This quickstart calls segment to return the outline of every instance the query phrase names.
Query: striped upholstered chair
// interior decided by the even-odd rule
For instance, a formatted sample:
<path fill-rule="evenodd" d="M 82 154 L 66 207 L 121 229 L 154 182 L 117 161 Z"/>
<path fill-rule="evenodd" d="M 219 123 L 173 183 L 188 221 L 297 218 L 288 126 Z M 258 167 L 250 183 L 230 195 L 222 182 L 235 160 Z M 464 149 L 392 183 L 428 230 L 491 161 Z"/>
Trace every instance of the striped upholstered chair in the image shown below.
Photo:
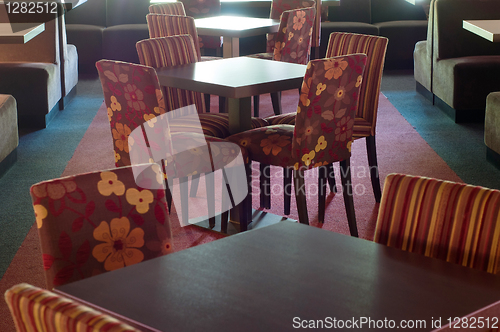
<path fill-rule="evenodd" d="M 158 164 L 147 164 L 148 168 L 140 166 L 131 166 L 82 174 L 45 181 L 33 185 L 30 190 L 41 246 L 47 289 L 141 262 L 173 252 L 170 224 L 166 203 L 162 172 Z M 141 174 L 136 179 L 137 171 Z M 143 189 L 154 187 L 158 189 Z"/>
<path fill-rule="evenodd" d="M 363 53 L 367 55 L 367 68 L 364 74 L 359 97 L 359 103 L 355 119 L 354 118 L 353 138 L 356 139 L 366 138 L 366 142 L 369 166 L 372 185 L 376 202 L 380 202 L 381 191 L 378 168 L 375 139 L 375 135 L 380 87 L 388 40 L 386 37 L 350 33 L 334 32 L 330 36 L 327 52 L 327 57 L 341 56 L 356 53 Z M 271 124 L 295 124 L 295 113 L 290 113 L 272 117 L 266 119 Z M 330 185 L 330 190 L 335 192 L 335 183 L 333 166 L 329 164 L 328 174 L 328 178 Z"/>
<path fill-rule="evenodd" d="M 101 332 L 138 332 L 140 331 L 112 317 L 49 291 L 25 283 L 21 283 L 12 287 L 5 292 L 5 298 L 14 321 L 17 331 L 22 332 L 57 332 L 61 331 L 70 332 L 88 331 Z"/>
<path fill-rule="evenodd" d="M 272 49 L 272 53 L 262 53 L 250 55 L 250 57 L 255 57 L 263 59 L 301 64 L 307 64 L 310 59 L 311 42 L 314 20 L 316 15 L 316 11 L 314 7 L 307 7 L 290 10 L 286 10 L 281 13 L 279 29 L 273 38 L 274 47 Z M 271 93 L 274 113 L 277 115 L 281 113 L 280 91 L 276 93 Z M 259 95 L 254 96 L 254 116 L 259 117 Z"/>
<path fill-rule="evenodd" d="M 190 35 L 177 35 L 168 37 L 154 38 L 139 41 L 136 45 L 141 64 L 155 68 L 175 66 L 192 63 L 200 61 L 200 57 L 196 51 L 193 39 Z M 212 113 L 206 113 L 206 105 L 202 93 L 178 89 L 163 86 L 163 90 L 167 112 L 176 109 L 194 104 L 199 114 L 199 119 L 205 135 L 221 138 L 230 136 L 228 114 Z M 252 128 L 256 128 L 264 126 L 268 124 L 266 120 L 258 118 L 252 118 Z"/>
<path fill-rule="evenodd" d="M 251 159 L 265 165 L 279 166 L 293 172 L 294 185 L 300 223 L 309 224 L 306 203 L 307 189 L 304 183 L 304 172 L 315 167 L 322 169 L 332 162 L 340 162 L 344 198 L 351 236 L 358 236 L 352 194 L 350 168 L 350 150 L 352 139 L 353 118 L 357 107 L 359 90 L 366 59 L 366 54 L 354 54 L 349 56 L 314 60 L 309 62 L 304 78 L 298 105 L 295 125 L 276 125 L 254 129 L 233 135 L 227 139 L 246 148 Z M 320 209 L 325 209 L 325 195 L 322 195 Z"/>
<path fill-rule="evenodd" d="M 155 14 L 176 15 L 186 16 L 186 12 L 184 6 L 182 2 L 177 1 L 175 2 L 166 2 L 151 4 L 149 7 L 149 12 Z"/>
<path fill-rule="evenodd" d="M 500 191 L 481 187 L 424 177 L 399 174 L 391 174 L 386 177 L 373 241 L 389 246 L 458 264 L 496 274 L 500 273 L 500 249 L 498 245 L 500 230 Z"/>

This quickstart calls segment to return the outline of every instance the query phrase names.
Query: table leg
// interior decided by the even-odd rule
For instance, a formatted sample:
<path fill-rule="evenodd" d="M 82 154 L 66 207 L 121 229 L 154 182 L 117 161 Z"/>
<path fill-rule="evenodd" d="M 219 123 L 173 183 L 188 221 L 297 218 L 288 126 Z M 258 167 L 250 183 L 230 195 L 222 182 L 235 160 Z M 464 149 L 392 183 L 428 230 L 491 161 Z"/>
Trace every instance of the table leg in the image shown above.
<path fill-rule="evenodd" d="M 223 57 L 225 58 L 238 57 L 239 55 L 239 38 L 235 38 L 224 36 L 223 39 Z"/>
<path fill-rule="evenodd" d="M 242 98 L 227 98 L 229 118 L 229 130 L 231 134 L 234 134 L 251 129 L 251 97 L 246 97 Z"/>

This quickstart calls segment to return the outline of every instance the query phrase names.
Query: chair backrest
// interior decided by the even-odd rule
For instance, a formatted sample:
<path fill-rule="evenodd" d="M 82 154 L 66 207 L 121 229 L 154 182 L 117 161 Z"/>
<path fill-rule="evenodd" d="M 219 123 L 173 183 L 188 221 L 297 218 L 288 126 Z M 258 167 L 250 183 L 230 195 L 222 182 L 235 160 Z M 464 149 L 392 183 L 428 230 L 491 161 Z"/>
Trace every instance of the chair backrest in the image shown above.
<path fill-rule="evenodd" d="M 221 15 L 221 5 L 220 0 L 180 0 L 184 5 L 185 10 L 187 15 L 194 18 L 203 18 L 208 17 L 217 16 Z M 222 39 L 218 36 L 199 36 L 200 48 L 216 49 L 220 48 L 222 44 Z"/>
<path fill-rule="evenodd" d="M 197 30 L 195 25 L 194 18 L 187 16 L 156 14 L 149 14 L 146 16 L 150 38 L 168 37 L 171 36 L 188 34 L 192 36 L 198 56 L 198 62 L 201 58 L 201 55 Z"/>
<path fill-rule="evenodd" d="M 153 68 L 142 65 L 110 60 L 101 60 L 96 63 L 96 67 L 100 78 L 102 87 L 113 139 L 113 146 L 115 153 L 115 165 L 118 167 L 131 165 L 129 153 L 128 138 L 132 131 L 147 121 L 161 114 L 165 113 L 165 106 L 163 98 L 163 94 L 157 78 L 156 72 Z"/>
<path fill-rule="evenodd" d="M 17 331 L 34 332 L 55 332 L 59 331 L 74 332 L 82 331 L 123 332 L 125 331 L 136 332 L 140 331 L 112 317 L 49 291 L 25 283 L 21 283 L 12 287 L 5 292 L 5 298 L 14 321 Z"/>
<path fill-rule="evenodd" d="M 316 47 L 320 45 L 320 38 L 321 32 L 320 28 L 321 20 L 321 4 L 319 1 L 318 5 L 314 0 L 273 0 L 271 5 L 270 18 L 278 20 L 281 16 L 284 11 L 302 8 L 311 7 L 316 8 L 316 14 L 313 26 L 312 39 L 312 46 Z M 267 48 L 266 52 L 270 52 L 273 53 L 275 44 L 276 34 L 267 34 Z"/>
<path fill-rule="evenodd" d="M 71 282 L 137 263 L 172 252 L 170 224 L 165 201 L 165 191 L 163 174 L 157 164 L 130 166 L 103 171 L 99 171 L 40 182 L 32 186 L 30 191 L 40 239 L 45 275 L 48 289 Z M 144 174 L 136 179 L 137 169 Z M 142 189 L 155 187 L 159 189 Z"/>
<path fill-rule="evenodd" d="M 191 35 L 178 35 L 174 36 L 148 39 L 137 42 L 136 46 L 139 58 L 141 64 L 155 68 L 159 68 L 175 66 L 193 63 L 200 61 Z M 194 104 L 196 106 L 198 113 L 206 113 L 206 108 L 203 94 L 201 93 L 167 87 L 163 87 L 166 107 L 167 112 L 173 110 Z"/>
<path fill-rule="evenodd" d="M 310 7 L 285 11 L 281 14 L 279 30 L 276 36 L 273 60 L 301 64 L 307 64 L 310 59 L 312 28 L 314 21 L 316 11 L 314 7 Z"/>
<path fill-rule="evenodd" d="M 149 6 L 149 12 L 153 14 L 157 14 L 176 15 L 186 16 L 186 12 L 183 3 L 179 1 L 175 1 L 177 2 L 169 2 L 159 3 L 153 4 Z"/>
<path fill-rule="evenodd" d="M 346 56 L 324 59 L 313 60 L 309 62 L 303 82 L 297 110 L 296 120 L 292 148 L 292 157 L 297 161 L 295 168 L 303 167 L 307 169 L 329 164 L 336 161 L 340 161 L 350 158 L 353 126 L 357 105 L 360 85 L 362 81 L 366 58 L 365 54 L 354 54 Z"/>
<path fill-rule="evenodd" d="M 487 188 L 417 176 L 398 174 L 391 174 L 386 177 L 373 241 L 389 246 L 458 264 L 496 274 L 500 271 L 500 259 L 499 248 L 497 244 L 500 232 L 500 191 Z"/>
<path fill-rule="evenodd" d="M 327 57 L 346 55 L 356 53 L 363 53 L 367 55 L 367 63 L 360 91 L 359 99 L 359 103 L 356 115 L 355 137 L 364 136 L 375 136 L 375 131 L 381 82 L 388 40 L 386 37 L 349 33 L 335 32 L 330 35 L 326 56 Z"/>

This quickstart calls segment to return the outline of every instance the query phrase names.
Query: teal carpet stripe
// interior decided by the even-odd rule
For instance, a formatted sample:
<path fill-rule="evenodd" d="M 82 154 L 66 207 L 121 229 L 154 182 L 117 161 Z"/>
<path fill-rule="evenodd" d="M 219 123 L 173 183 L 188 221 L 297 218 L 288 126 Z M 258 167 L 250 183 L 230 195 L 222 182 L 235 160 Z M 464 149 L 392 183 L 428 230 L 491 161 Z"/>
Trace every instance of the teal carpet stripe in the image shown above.
<path fill-rule="evenodd" d="M 77 89 L 77 94 L 67 107 L 56 116 L 47 128 L 21 134 L 18 149 L 18 160 L 13 166 L 0 180 L 0 274 L 2 277 L 35 220 L 28 188 L 40 181 L 60 177 L 72 155 L 103 101 L 102 93 L 99 81 L 95 80 L 80 80 Z"/>

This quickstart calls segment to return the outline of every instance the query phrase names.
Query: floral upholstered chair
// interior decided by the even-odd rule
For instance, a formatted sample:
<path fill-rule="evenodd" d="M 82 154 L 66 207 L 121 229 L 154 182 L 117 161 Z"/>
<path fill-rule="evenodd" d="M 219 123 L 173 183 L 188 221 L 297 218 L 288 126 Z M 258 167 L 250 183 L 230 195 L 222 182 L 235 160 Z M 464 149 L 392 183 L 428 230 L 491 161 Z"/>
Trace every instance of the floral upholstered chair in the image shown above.
<path fill-rule="evenodd" d="M 192 63 L 200 61 L 193 39 L 191 35 L 176 35 L 174 36 L 147 39 L 139 41 L 136 45 L 141 64 L 155 68 L 169 67 Z M 206 113 L 206 105 L 202 93 L 165 87 L 163 89 L 167 111 L 173 110 L 194 104 L 199 114 L 199 119 L 205 135 L 221 138 L 224 138 L 230 135 L 228 114 L 214 113 Z M 252 128 L 256 128 L 264 126 L 268 124 L 266 120 L 258 118 L 252 118 Z"/>
<path fill-rule="evenodd" d="M 316 12 L 314 7 L 309 7 L 284 11 L 281 15 L 279 29 L 273 40 L 274 45 L 272 52 L 250 55 L 250 57 L 255 57 L 263 59 L 301 64 L 307 64 L 310 59 L 311 41 L 314 21 Z M 280 92 L 271 94 L 273 109 L 276 115 L 281 114 Z M 254 96 L 254 116 L 259 117 L 259 96 Z"/>
<path fill-rule="evenodd" d="M 196 19 L 198 18 L 202 18 L 221 15 L 221 5 L 220 0 L 180 0 L 184 5 L 187 15 Z M 207 36 L 203 35 L 199 36 L 200 48 L 203 49 L 211 49 L 215 50 L 215 55 L 220 56 L 221 48 L 223 39 L 219 36 Z"/>
<path fill-rule="evenodd" d="M 327 57 L 332 57 L 346 55 L 356 53 L 363 53 L 367 55 L 367 67 L 364 74 L 359 96 L 359 103 L 354 121 L 353 134 L 354 139 L 366 138 L 366 143 L 369 167 L 372 186 L 376 202 L 380 202 L 381 194 L 375 139 L 375 135 L 381 80 L 383 71 L 388 40 L 386 37 L 359 34 L 338 32 L 334 32 L 330 36 L 327 52 Z M 271 117 L 266 119 L 271 124 L 295 124 L 295 113 L 289 113 Z M 330 191 L 335 192 L 335 181 L 333 165 L 329 165 L 328 174 L 328 180 L 330 184 Z"/>
<path fill-rule="evenodd" d="M 151 4 L 149 7 L 149 12 L 155 14 L 177 15 L 186 16 L 186 12 L 184 6 L 182 2 L 177 1 L 175 2 L 167 2 Z"/>
<path fill-rule="evenodd" d="M 500 274 L 500 255 L 498 247 L 498 234 L 500 234 L 500 191 L 481 187 L 430 178 L 400 174 L 390 174 L 386 177 L 375 231 L 374 242 L 469 267 L 496 274 Z"/>
<path fill-rule="evenodd" d="M 143 171 L 144 176 L 136 179 L 133 168 L 142 171 L 144 166 L 128 166 L 111 170 L 88 173 L 40 182 L 31 187 L 31 194 L 41 245 L 46 280 L 48 289 L 74 281 L 117 269 L 173 252 L 169 218 L 166 205 L 162 172 L 158 164 L 149 164 L 147 169 Z M 154 185 L 158 189 L 142 189 Z"/>
<path fill-rule="evenodd" d="M 293 171 L 294 184 L 300 223 L 308 223 L 304 175 L 305 170 L 317 167 L 324 167 L 333 162 L 339 161 L 342 169 L 342 180 L 344 197 L 351 235 L 357 236 L 357 230 L 353 204 L 349 162 L 352 139 L 352 132 L 357 105 L 359 92 L 366 59 L 366 54 L 355 54 L 347 56 L 310 61 L 305 74 L 297 110 L 295 126 L 289 125 L 275 125 L 251 130 L 231 136 L 227 139 L 247 148 L 250 159 L 265 165 L 280 166 Z M 320 199 L 325 200 L 325 195 Z"/>
<path fill-rule="evenodd" d="M 113 139 L 113 143 L 116 167 L 136 164 L 131 159 L 129 146 L 130 136 L 136 129 L 148 128 L 168 111 L 172 111 L 176 108 L 166 108 L 165 101 L 156 73 L 153 68 L 142 65 L 110 60 L 100 60 L 96 64 L 102 87 Z M 217 126 L 213 125 L 217 121 L 212 119 L 198 120 L 198 117 L 184 117 L 182 125 L 171 129 L 175 134 L 187 133 L 201 134 L 200 140 L 205 144 L 212 144 L 216 145 L 230 144 L 214 136 L 218 135 L 224 136 L 217 130 Z M 168 101 L 180 108 L 183 103 L 189 104 L 189 99 L 173 100 L 180 96 L 174 93 Z M 167 189 L 167 200 L 170 212 L 172 199 L 171 192 Z M 183 220 L 187 218 L 187 204 L 182 204 Z M 196 193 L 197 175 L 194 179 L 191 196 Z M 210 225 L 215 226 L 215 218 L 210 218 Z M 222 221 L 225 227 L 227 216 L 223 215 Z M 170 176 L 179 177 L 179 173 L 176 172 Z M 147 158 L 140 163 L 146 163 L 151 161 Z M 221 168 L 215 162 L 216 169 Z M 188 134 L 185 139 L 190 139 Z M 193 170 L 187 173 L 193 173 Z"/>
<path fill-rule="evenodd" d="M 47 290 L 36 287 L 25 283 L 21 283 L 12 287 L 6 291 L 5 298 L 13 318 L 17 331 L 36 332 L 34 331 L 54 332 L 58 331 L 73 332 L 85 331 L 104 332 L 138 332 L 140 331 L 110 316 L 80 304 Z"/>

